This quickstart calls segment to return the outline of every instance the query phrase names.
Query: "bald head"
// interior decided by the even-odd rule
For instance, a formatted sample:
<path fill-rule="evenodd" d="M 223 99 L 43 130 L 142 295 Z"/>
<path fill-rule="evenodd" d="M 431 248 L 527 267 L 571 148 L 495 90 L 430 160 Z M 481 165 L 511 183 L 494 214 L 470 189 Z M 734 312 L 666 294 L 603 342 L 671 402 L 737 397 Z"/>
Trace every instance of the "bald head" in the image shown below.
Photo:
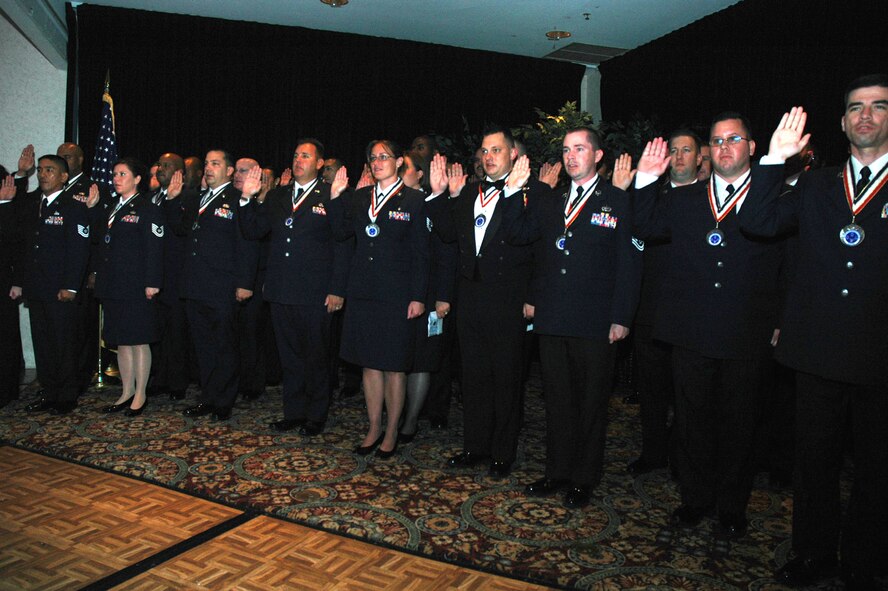
<path fill-rule="evenodd" d="M 63 143 L 58 147 L 56 155 L 62 158 L 67 162 L 70 176 L 72 178 L 82 172 L 84 156 L 82 149 L 77 144 L 71 143 Z"/>
<path fill-rule="evenodd" d="M 159 157 L 157 164 L 157 168 L 155 172 L 155 177 L 161 188 L 166 189 L 169 185 L 173 175 L 177 171 L 184 171 L 185 167 L 185 163 L 181 156 L 173 153 L 165 153 Z"/>

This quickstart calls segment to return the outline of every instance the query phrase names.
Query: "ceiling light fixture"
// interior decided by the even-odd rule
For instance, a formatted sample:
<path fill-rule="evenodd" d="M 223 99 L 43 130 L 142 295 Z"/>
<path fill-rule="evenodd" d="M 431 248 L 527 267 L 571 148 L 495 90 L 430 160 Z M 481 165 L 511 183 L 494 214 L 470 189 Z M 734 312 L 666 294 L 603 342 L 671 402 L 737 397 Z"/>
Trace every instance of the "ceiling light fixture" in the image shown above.
<path fill-rule="evenodd" d="M 553 30 L 546 33 L 546 38 L 553 41 L 557 41 L 562 39 L 571 37 L 572 35 L 570 32 L 566 31 L 557 30 Z"/>
<path fill-rule="evenodd" d="M 321 2 L 331 7 L 338 8 L 348 4 L 349 0 L 321 0 Z"/>

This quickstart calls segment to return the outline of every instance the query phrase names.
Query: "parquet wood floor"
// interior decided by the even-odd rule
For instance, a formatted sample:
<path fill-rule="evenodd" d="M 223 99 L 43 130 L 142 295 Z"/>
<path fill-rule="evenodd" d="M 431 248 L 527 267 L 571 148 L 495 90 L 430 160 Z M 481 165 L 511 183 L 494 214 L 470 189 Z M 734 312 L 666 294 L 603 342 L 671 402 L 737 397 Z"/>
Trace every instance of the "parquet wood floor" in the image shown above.
<path fill-rule="evenodd" d="M 115 590 L 140 591 L 167 589 L 215 589 L 328 591 L 332 590 L 391 591 L 543 591 L 545 587 L 499 577 L 394 551 L 267 517 L 259 517 L 210 541 L 119 586 Z"/>
<path fill-rule="evenodd" d="M 73 590 L 102 579 L 241 514 L 237 510 L 115 474 L 111 474 L 7 446 L 0 446 L 0 549 L 0 590 Z M 245 590 L 464 591 L 543 591 L 545 587 L 504 578 L 379 547 L 264 516 L 249 521 L 137 575 L 114 588 L 122 590 L 218 590 L 241 589 Z"/>
<path fill-rule="evenodd" d="M 121 476 L 107 473 L 3 445 L 0 449 L 0 565 L 0 590 L 28 590 L 76 589 L 104 577 L 208 529 L 241 513 L 237 510 Z"/>

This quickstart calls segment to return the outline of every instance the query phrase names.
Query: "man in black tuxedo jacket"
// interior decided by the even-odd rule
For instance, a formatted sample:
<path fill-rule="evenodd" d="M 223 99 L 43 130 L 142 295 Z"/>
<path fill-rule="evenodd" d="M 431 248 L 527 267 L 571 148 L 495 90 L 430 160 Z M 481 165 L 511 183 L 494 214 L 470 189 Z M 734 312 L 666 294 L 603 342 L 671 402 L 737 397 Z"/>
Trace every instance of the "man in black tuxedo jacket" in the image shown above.
<path fill-rule="evenodd" d="M 353 241 L 337 241 L 337 235 L 343 217 L 342 202 L 331 198 L 339 196 L 346 188 L 346 169 L 340 169 L 332 185 L 324 183 L 318 175 L 324 164 L 324 147 L 318 140 L 307 138 L 298 141 L 294 152 L 292 171 L 293 185 L 270 190 L 262 203 L 253 203 L 242 209 L 241 226 L 246 237 L 252 239 L 267 238 L 269 249 L 263 296 L 270 304 L 283 374 L 284 418 L 270 424 L 276 431 L 288 431 L 298 427 L 302 435 L 313 436 L 323 432 L 330 402 L 331 318 L 343 307 Z M 244 183 L 244 192 L 259 192 L 260 176 L 257 166 Z"/>
<path fill-rule="evenodd" d="M 458 336 L 462 358 L 464 429 L 464 451 L 450 458 L 447 463 L 449 467 L 468 467 L 489 459 L 491 476 L 501 478 L 508 476 L 515 456 L 520 425 L 520 413 L 524 335 L 526 327 L 523 308 L 527 301 L 532 261 L 531 246 L 514 246 L 507 241 L 507 229 L 503 223 L 504 197 L 512 197 L 533 208 L 539 196 L 550 192 L 549 187 L 525 174 L 520 179 L 510 173 L 518 155 L 511 132 L 504 128 L 490 128 L 484 134 L 481 151 L 486 178 L 482 181 L 465 185 L 465 176 L 459 174 L 448 179 L 445 172 L 446 160 L 439 154 L 433 159 L 432 192 L 429 216 L 436 230 L 445 242 L 457 241 L 459 249 L 457 300 L 461 309 L 457 316 Z M 451 199 L 436 198 L 449 189 Z"/>
<path fill-rule="evenodd" d="M 546 406 L 547 438 L 546 470 L 544 478 L 527 485 L 528 494 L 543 496 L 568 487 L 563 503 L 570 508 L 587 505 L 591 492 L 602 478 L 607 413 L 617 342 L 627 337 L 638 300 L 641 277 L 641 243 L 633 240 L 632 210 L 629 195 L 602 179 L 595 170 L 603 155 L 599 135 L 589 127 L 569 130 L 563 141 L 563 166 L 571 180 L 570 186 L 553 191 L 534 209 L 525 209 L 520 201 L 507 197 L 504 225 L 509 227 L 509 241 L 519 244 L 535 242 L 534 279 L 526 315 L 534 319 L 534 331 L 538 334 Z M 527 158 L 518 161 L 512 174 L 518 174 Z"/>
<path fill-rule="evenodd" d="M 232 187 L 231 178 L 234 173 L 234 163 L 229 153 L 222 150 L 212 150 L 207 153 L 204 173 L 207 189 L 185 214 L 185 218 L 190 224 L 187 235 L 187 247 L 182 296 L 186 299 L 186 312 L 198 359 L 202 390 L 198 405 L 185 409 L 184 414 L 190 417 L 212 414 L 214 420 L 228 420 L 236 399 L 238 385 L 237 304 L 251 297 L 257 268 L 258 244 L 243 237 L 238 221 L 242 201 L 248 203 L 249 195 L 244 196 Z"/>
<path fill-rule="evenodd" d="M 755 148 L 748 122 L 737 113 L 724 113 L 714 118 L 709 138 L 714 172 L 709 181 L 672 189 L 667 199 L 658 198 L 656 179 L 664 173 L 670 161 L 666 142 L 660 137 L 647 144 L 637 168 L 635 202 L 638 233 L 643 239 L 671 238 L 671 251 L 652 337 L 672 344 L 675 393 L 674 456 L 683 502 L 673 514 L 674 525 L 696 526 L 712 506 L 718 507 L 719 533 L 731 539 L 744 535 L 747 527 L 745 514 L 754 475 L 754 439 L 761 420 L 762 388 L 773 333 L 777 326 L 778 274 L 781 254 L 780 243 L 742 233 L 736 216 L 751 186 L 760 179 L 750 169 L 750 160 Z"/>
<path fill-rule="evenodd" d="M 780 196 L 783 162 L 800 150 L 809 137 L 803 133 L 807 114 L 798 106 L 785 115 L 771 139 L 770 150 L 759 166 L 769 183 L 751 192 L 740 218 L 743 229 L 769 236 L 793 228 L 799 229 L 797 271 L 791 279 L 776 354 L 777 360 L 796 370 L 796 432 L 793 519 L 793 549 L 796 556 L 777 572 L 776 579 L 793 586 L 806 586 L 834 575 L 838 549 L 846 589 L 877 589 L 876 576 L 885 574 L 888 561 L 888 323 L 888 149 L 888 75 L 871 75 L 854 80 L 846 90 L 842 128 L 850 143 L 850 157 L 842 168 L 826 168 L 802 174 L 794 190 Z M 839 488 L 847 426 L 853 443 L 854 480 L 844 526 Z"/>

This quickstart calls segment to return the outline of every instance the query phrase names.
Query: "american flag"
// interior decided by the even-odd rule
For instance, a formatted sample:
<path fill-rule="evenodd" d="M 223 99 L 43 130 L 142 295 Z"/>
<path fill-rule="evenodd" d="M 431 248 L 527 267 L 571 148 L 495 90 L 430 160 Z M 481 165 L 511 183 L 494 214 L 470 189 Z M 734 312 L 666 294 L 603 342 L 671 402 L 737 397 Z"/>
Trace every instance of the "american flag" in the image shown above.
<path fill-rule="evenodd" d="M 113 165 L 117 162 L 118 158 L 113 107 L 113 101 L 110 94 L 107 81 L 102 99 L 103 103 L 100 126 L 92 168 L 91 178 L 95 183 L 105 184 L 113 190 L 112 179 Z"/>

